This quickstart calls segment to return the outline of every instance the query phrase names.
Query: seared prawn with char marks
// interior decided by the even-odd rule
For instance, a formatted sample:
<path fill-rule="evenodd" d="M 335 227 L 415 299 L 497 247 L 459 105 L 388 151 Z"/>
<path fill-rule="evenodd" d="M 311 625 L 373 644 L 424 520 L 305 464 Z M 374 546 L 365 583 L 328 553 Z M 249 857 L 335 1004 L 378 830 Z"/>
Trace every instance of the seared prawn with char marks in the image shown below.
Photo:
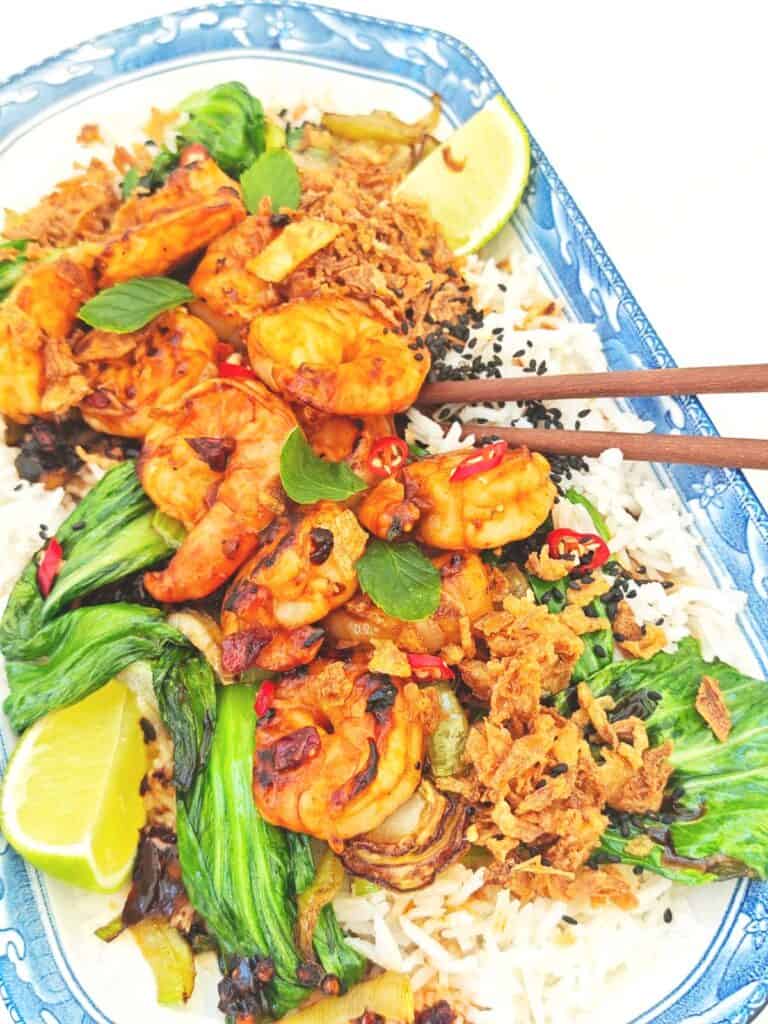
<path fill-rule="evenodd" d="M 189 282 L 191 290 L 199 297 L 193 310 L 214 328 L 219 336 L 233 342 L 238 341 L 253 318 L 281 300 L 275 285 L 263 280 L 248 269 L 247 263 L 268 245 L 280 232 L 271 225 L 269 215 L 255 213 L 212 242 Z"/>
<path fill-rule="evenodd" d="M 215 379 L 198 384 L 173 406 L 160 413 L 146 437 L 138 463 L 139 477 L 149 497 L 164 513 L 180 520 L 190 531 L 166 569 L 145 574 L 146 589 L 158 600 L 172 603 L 205 597 L 226 581 L 256 549 L 260 532 L 284 509 L 284 496 L 280 482 L 279 465 L 282 446 L 297 422 L 288 406 L 257 382 Z"/>
<path fill-rule="evenodd" d="M 493 609 L 494 590 L 489 569 L 476 554 L 468 552 L 456 552 L 441 555 L 431 560 L 441 574 L 441 599 L 438 608 L 432 615 L 418 621 L 403 621 L 389 615 L 375 605 L 367 595 L 357 594 L 330 614 L 323 623 L 330 638 L 339 645 L 348 647 L 373 644 L 383 640 L 391 640 L 402 650 L 415 653 L 440 654 L 448 644 L 461 644 L 466 638 L 462 634 L 462 619 L 469 626 Z"/>
<path fill-rule="evenodd" d="M 557 491 L 549 476 L 549 462 L 542 456 L 523 447 L 506 451 L 493 467 L 463 476 L 456 471 L 476 454 L 470 449 L 437 455 L 408 464 L 398 478 L 387 478 L 365 496 L 357 512 L 362 524 L 379 538 L 391 540 L 408 533 L 427 545 L 444 550 L 476 550 L 489 549 L 530 536 L 549 514 Z"/>
<path fill-rule="evenodd" d="M 81 305 L 94 295 L 93 258 L 87 243 L 53 259 L 31 264 L 0 307 L 0 412 L 18 422 L 28 422 L 31 417 L 62 415 L 88 393 L 90 387 L 75 359 L 67 341 Z"/>
<path fill-rule="evenodd" d="M 181 153 L 179 167 L 170 174 L 165 184 L 152 195 L 133 197 L 119 208 L 110 227 L 109 237 L 97 258 L 97 270 L 100 287 L 104 288 L 135 277 L 162 275 L 203 249 L 216 238 L 244 218 L 246 214 L 240 195 L 239 186 L 222 171 L 201 144 L 187 146 Z"/>
<path fill-rule="evenodd" d="M 100 330 L 90 331 L 74 344 L 74 354 L 93 391 L 82 400 L 80 407 L 83 417 L 92 428 L 109 434 L 130 437 L 144 437 L 150 429 L 159 407 L 176 402 L 192 387 L 203 379 L 216 376 L 216 350 L 218 339 L 212 330 L 201 320 L 179 309 L 161 315 L 140 331 L 128 334 L 118 334 Z"/>
<path fill-rule="evenodd" d="M 420 781 L 424 749 L 424 730 L 420 714 L 418 686 L 395 677 L 369 671 L 366 662 L 316 661 L 302 671 L 279 680 L 269 713 L 259 720 L 256 732 L 254 774 L 254 799 L 261 814 L 271 823 L 337 844 L 342 840 L 374 829 L 411 796 Z"/>
<path fill-rule="evenodd" d="M 365 549 L 367 534 L 361 529 L 353 512 L 333 502 L 321 502 L 305 510 L 295 508 L 271 524 L 262 535 L 257 553 L 244 565 L 228 589 L 222 605 L 223 663 L 226 671 L 237 675 L 253 665 L 271 671 L 285 671 L 309 662 L 315 657 L 324 637 L 324 630 L 313 625 L 352 596 L 357 588 L 356 563 Z"/>
<path fill-rule="evenodd" d="M 410 349 L 407 340 L 374 316 L 371 310 L 362 303 L 348 299 L 326 297 L 296 300 L 264 313 L 251 323 L 248 338 L 248 349 L 251 365 L 264 382 L 292 402 L 299 402 L 330 413 L 352 416 L 379 416 L 404 411 L 413 403 L 430 368 L 430 356 L 427 348 Z"/>

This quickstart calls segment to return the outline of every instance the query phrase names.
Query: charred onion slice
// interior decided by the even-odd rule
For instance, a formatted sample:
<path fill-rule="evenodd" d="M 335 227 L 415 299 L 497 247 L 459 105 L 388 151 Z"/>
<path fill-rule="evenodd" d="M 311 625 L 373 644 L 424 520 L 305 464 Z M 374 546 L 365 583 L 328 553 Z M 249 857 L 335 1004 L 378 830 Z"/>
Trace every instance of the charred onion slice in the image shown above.
<path fill-rule="evenodd" d="M 421 888 L 433 882 L 437 874 L 462 856 L 470 846 L 465 834 L 470 812 L 469 806 L 456 794 L 439 792 L 428 780 L 423 779 L 416 793 L 375 830 L 347 841 L 340 855 L 344 867 L 353 875 L 363 877 L 379 885 L 399 891 L 408 891 Z"/>

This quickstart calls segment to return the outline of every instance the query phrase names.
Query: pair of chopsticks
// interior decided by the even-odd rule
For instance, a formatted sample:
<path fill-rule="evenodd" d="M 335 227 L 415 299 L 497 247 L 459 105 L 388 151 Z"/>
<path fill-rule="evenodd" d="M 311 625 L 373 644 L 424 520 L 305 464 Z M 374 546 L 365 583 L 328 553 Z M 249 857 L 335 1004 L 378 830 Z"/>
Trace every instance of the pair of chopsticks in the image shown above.
<path fill-rule="evenodd" d="M 768 363 L 737 366 L 674 368 L 539 376 L 532 374 L 514 378 L 478 379 L 432 383 L 424 386 L 415 404 L 419 407 L 488 402 L 583 398 L 755 393 L 768 391 Z M 547 454 L 585 456 L 596 456 L 609 448 L 620 448 L 627 460 L 693 464 L 735 468 L 768 469 L 768 440 L 687 435 L 649 434 L 576 430 L 508 428 L 492 424 L 465 423 L 462 433 L 480 437 L 500 437 L 515 445 L 524 445 Z"/>

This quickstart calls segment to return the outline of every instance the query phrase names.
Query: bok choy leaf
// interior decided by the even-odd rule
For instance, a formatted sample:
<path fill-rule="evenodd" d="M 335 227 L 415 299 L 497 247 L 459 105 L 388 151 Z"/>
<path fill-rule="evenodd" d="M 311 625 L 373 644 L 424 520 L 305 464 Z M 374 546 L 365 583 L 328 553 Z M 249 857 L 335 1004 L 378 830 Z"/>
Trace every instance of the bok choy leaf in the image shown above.
<path fill-rule="evenodd" d="M 166 624 L 162 611 L 127 602 L 71 608 L 72 604 L 97 589 L 168 557 L 175 550 L 176 540 L 172 522 L 164 522 L 139 485 L 133 462 L 125 462 L 111 470 L 75 509 L 56 532 L 64 560 L 50 592 L 44 600 L 38 587 L 36 557 L 30 561 L 14 589 L 0 624 L 0 649 L 5 657 L 10 693 L 3 706 L 15 730 L 21 731 L 49 712 L 83 699 L 129 665 L 138 660 L 149 661 L 162 717 L 173 739 L 175 750 L 175 780 L 178 790 L 186 792 L 206 759 L 215 720 L 215 679 L 213 670 L 182 633 Z"/>
<path fill-rule="evenodd" d="M 673 655 L 662 652 L 650 659 L 617 663 L 601 671 L 588 680 L 594 694 L 609 694 L 617 702 L 612 715 L 644 713 L 650 741 L 655 745 L 671 738 L 674 745 L 670 758 L 675 768 L 668 785 L 668 794 L 661 815 L 633 816 L 623 821 L 623 833 L 614 825 L 604 833 L 602 849 L 605 854 L 693 885 L 740 874 L 763 879 L 768 876 L 768 717 L 765 712 L 768 684 L 720 661 L 705 662 L 696 639 L 686 637 Z M 718 741 L 694 705 L 703 675 L 717 679 L 732 720 L 732 729 L 725 743 Z M 637 836 L 648 836 L 654 843 L 646 854 L 638 853 Z"/>
<path fill-rule="evenodd" d="M 264 989 L 272 1012 L 279 1017 L 304 1000 L 309 992 L 296 979 L 301 962 L 294 943 L 293 928 L 295 917 L 291 871 L 292 864 L 285 832 L 267 823 L 259 814 L 253 801 L 252 782 L 256 722 L 254 703 L 257 688 L 243 685 L 231 685 L 219 688 L 216 727 L 207 767 L 198 779 L 184 809 L 180 811 L 177 822 L 179 850 L 183 876 L 189 898 L 214 933 L 225 961 L 233 957 L 272 957 L 276 974 Z"/>

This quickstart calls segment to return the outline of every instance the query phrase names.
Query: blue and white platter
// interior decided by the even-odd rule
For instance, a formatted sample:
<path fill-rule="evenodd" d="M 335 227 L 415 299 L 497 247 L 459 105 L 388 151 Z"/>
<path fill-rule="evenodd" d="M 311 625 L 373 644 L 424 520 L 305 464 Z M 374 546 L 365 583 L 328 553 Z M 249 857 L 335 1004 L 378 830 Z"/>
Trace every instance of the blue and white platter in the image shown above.
<path fill-rule="evenodd" d="M 83 158 L 74 141 L 83 122 L 134 128 L 151 106 L 167 107 L 195 89 L 232 79 L 244 81 L 265 103 L 290 107 L 303 101 L 313 106 L 361 111 L 375 107 L 391 109 L 406 118 L 420 116 L 432 91 L 442 94 L 447 129 L 465 120 L 501 90 L 492 73 L 468 46 L 440 32 L 300 3 L 214 4 L 139 23 L 90 40 L 0 84 L 0 194 L 2 205 L 23 209 L 69 171 L 74 159 Z M 25 1024 L 216 1022 L 215 985 L 199 984 L 191 1004 L 182 1012 L 156 1007 L 152 980 L 137 950 L 108 948 L 91 934 L 120 908 L 120 896 L 107 900 L 61 886 L 28 868 L 0 839 L 0 1019 Z M 647 977 L 642 1002 L 628 1005 L 624 1020 L 645 1024 L 747 1024 L 768 1004 L 768 884 L 746 881 L 713 885 L 695 899 L 702 930 L 685 943 L 675 981 L 659 980 L 655 964 L 639 965 Z M 532 140 L 533 178 L 514 223 L 525 244 L 537 254 L 550 285 L 576 319 L 596 326 L 612 369 L 674 365 L 671 357 L 540 147 Z M 768 673 L 768 517 L 740 471 L 686 467 L 660 467 L 661 481 L 674 488 L 693 516 L 709 570 L 718 582 L 745 592 L 749 604 L 738 622 L 756 665 Z M 660 430 L 712 435 L 717 431 L 696 398 L 635 400 L 631 407 Z M 14 741 L 5 721 L 0 730 L 0 765 Z"/>

